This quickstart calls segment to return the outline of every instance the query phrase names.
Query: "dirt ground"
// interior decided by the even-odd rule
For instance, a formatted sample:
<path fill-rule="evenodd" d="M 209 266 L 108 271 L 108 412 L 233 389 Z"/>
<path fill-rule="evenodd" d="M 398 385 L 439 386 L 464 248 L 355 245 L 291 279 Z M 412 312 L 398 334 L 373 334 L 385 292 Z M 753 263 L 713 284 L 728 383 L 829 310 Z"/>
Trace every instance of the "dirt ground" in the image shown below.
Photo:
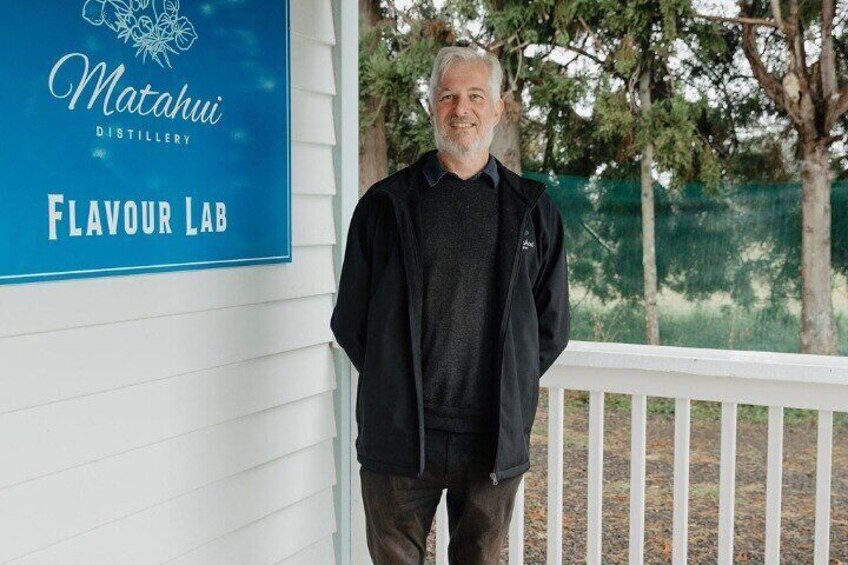
<path fill-rule="evenodd" d="M 813 564 L 817 422 L 812 418 L 799 423 L 785 423 L 784 438 L 781 562 L 792 565 Z M 767 423 L 741 420 L 737 424 L 737 441 L 735 563 L 759 564 L 764 562 Z M 710 418 L 693 418 L 691 428 L 689 534 L 689 564 L 715 564 L 717 557 L 717 537 L 719 482 L 720 421 Z M 603 563 L 612 565 L 626 564 L 628 559 L 630 418 L 629 410 L 608 405 L 605 417 L 605 437 L 603 515 Z M 647 459 L 645 564 L 671 564 L 674 419 L 672 414 L 650 413 L 647 431 Z M 573 394 L 566 408 L 563 556 L 566 564 L 585 563 L 587 482 L 588 404 L 576 402 Z M 544 564 L 546 551 L 547 477 L 547 398 L 543 391 L 531 441 L 531 469 L 525 474 L 525 564 Z M 838 423 L 834 425 L 830 564 L 848 564 L 848 426 Z M 508 563 L 506 547 L 499 563 Z M 427 563 L 435 563 L 431 553 Z M 434 547 L 432 534 L 429 546 Z"/>

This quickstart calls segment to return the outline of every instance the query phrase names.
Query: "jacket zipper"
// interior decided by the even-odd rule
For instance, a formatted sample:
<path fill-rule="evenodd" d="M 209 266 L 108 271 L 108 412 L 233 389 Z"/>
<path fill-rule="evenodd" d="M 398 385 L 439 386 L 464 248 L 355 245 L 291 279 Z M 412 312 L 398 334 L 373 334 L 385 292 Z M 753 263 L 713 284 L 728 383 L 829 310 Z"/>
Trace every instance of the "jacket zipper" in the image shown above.
<path fill-rule="evenodd" d="M 530 213 L 533 209 L 545 190 L 541 190 L 535 197 L 525 210 L 519 230 L 519 235 L 514 256 L 508 289 L 507 292 L 505 309 L 501 325 L 499 340 L 500 354 L 500 365 L 498 381 L 496 423 L 496 437 L 499 438 L 500 434 L 500 413 L 502 401 L 501 381 L 503 377 L 504 347 L 506 328 L 511 309 L 512 299 L 512 294 L 518 269 L 518 265 L 520 258 L 520 249 L 524 234 L 525 226 Z M 497 463 L 498 447 L 499 443 L 496 439 L 495 454 L 493 465 L 493 469 L 489 476 L 494 486 L 498 485 Z"/>

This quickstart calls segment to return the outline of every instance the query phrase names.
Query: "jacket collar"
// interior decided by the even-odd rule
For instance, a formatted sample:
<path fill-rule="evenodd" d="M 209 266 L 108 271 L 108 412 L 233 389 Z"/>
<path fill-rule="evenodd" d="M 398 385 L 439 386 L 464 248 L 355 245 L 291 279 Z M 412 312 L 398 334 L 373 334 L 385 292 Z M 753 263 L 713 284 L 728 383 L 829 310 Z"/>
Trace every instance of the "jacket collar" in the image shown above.
<path fill-rule="evenodd" d="M 535 202 L 538 198 L 546 189 L 546 185 L 543 183 L 526 179 L 522 177 L 505 167 L 499 160 L 495 159 L 502 181 L 520 198 L 527 204 Z"/>
<path fill-rule="evenodd" d="M 423 172 L 428 184 L 431 188 L 438 184 L 444 177 L 449 175 L 455 177 L 451 172 L 447 170 L 437 156 L 437 152 L 431 150 L 422 158 L 423 162 Z M 484 185 L 493 189 L 497 188 L 500 180 L 500 176 L 495 159 L 490 155 L 488 160 L 484 167 L 468 180 L 485 179 Z"/>

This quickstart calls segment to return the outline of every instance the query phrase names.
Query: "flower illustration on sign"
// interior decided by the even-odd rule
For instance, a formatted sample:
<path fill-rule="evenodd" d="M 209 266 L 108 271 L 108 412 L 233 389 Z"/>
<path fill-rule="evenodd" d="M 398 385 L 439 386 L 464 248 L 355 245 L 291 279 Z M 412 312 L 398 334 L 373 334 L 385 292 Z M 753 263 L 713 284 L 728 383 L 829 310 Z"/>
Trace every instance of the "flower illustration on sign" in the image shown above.
<path fill-rule="evenodd" d="M 98 26 L 104 25 L 116 33 L 118 38 L 126 43 L 132 40 L 137 56 L 141 55 L 144 63 L 149 57 L 161 66 L 171 67 L 169 54 L 177 54 L 189 50 L 197 37 L 194 27 L 188 18 L 179 16 L 179 0 L 86 0 L 83 6 L 82 14 L 84 19 L 93 25 Z"/>

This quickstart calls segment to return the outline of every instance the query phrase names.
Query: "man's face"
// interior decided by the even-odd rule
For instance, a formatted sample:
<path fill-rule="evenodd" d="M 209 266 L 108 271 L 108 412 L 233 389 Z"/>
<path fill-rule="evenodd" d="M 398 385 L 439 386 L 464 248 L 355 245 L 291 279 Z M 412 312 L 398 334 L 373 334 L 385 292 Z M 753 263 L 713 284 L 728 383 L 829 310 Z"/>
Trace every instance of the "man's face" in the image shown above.
<path fill-rule="evenodd" d="M 435 96 L 435 107 L 431 107 L 437 149 L 444 151 L 458 159 L 468 156 L 475 156 L 482 151 L 488 151 L 492 141 L 495 126 L 500 119 L 504 104 L 500 97 L 490 92 L 490 74 L 487 66 L 481 62 L 465 62 L 459 61 L 453 63 L 443 75 Z"/>

